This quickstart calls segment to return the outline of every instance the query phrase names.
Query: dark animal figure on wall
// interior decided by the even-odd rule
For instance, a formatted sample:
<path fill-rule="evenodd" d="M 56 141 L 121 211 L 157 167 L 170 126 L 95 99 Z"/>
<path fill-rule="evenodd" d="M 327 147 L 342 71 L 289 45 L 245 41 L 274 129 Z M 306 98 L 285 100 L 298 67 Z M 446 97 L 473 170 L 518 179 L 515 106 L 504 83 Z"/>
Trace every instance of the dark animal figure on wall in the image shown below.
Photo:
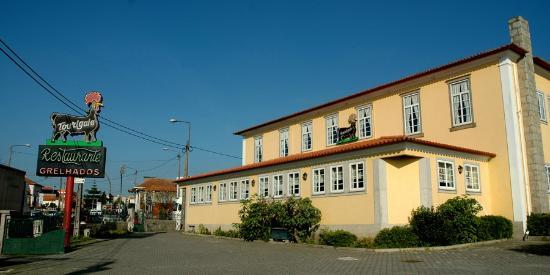
<path fill-rule="evenodd" d="M 350 125 L 349 127 L 341 128 L 338 129 L 338 141 L 341 141 L 348 138 L 355 138 L 356 136 L 356 116 L 357 115 L 353 114 L 349 117 L 348 121 Z"/>
<path fill-rule="evenodd" d="M 75 116 L 67 114 L 57 113 L 53 113 L 50 118 L 52 124 L 53 132 L 51 140 L 53 142 L 60 138 L 65 142 L 67 139 L 67 135 L 75 136 L 78 135 L 84 135 L 84 140 L 87 142 L 96 141 L 96 133 L 100 127 L 98 118 L 102 105 L 102 95 L 98 92 L 88 92 L 85 97 L 85 102 L 89 108 L 86 116 Z"/>

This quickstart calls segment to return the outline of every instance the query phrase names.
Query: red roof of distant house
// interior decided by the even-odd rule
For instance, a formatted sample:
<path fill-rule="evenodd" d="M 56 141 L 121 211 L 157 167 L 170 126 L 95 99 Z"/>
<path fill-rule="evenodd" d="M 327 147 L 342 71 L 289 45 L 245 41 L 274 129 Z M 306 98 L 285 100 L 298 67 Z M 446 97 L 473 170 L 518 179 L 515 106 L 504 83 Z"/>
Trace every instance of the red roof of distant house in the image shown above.
<path fill-rule="evenodd" d="M 142 190 L 149 191 L 170 192 L 176 192 L 176 185 L 174 181 L 175 180 L 170 179 L 156 178 L 148 178 L 144 180 L 144 182 L 136 186 L 137 187 Z"/>
<path fill-rule="evenodd" d="M 42 190 L 47 191 L 55 191 L 55 188 L 54 188 L 50 186 L 43 186 Z"/>
<path fill-rule="evenodd" d="M 45 201 L 54 201 L 58 200 L 58 197 L 54 194 L 44 194 L 42 200 Z"/>
<path fill-rule="evenodd" d="M 493 153 L 486 152 L 468 148 L 451 145 L 430 141 L 413 138 L 405 136 L 387 136 L 376 139 L 361 141 L 338 146 L 322 150 L 311 152 L 292 155 L 286 157 L 282 157 L 262 162 L 221 170 L 201 174 L 187 178 L 177 180 L 176 182 L 185 182 L 208 177 L 221 175 L 248 170 L 258 168 L 271 166 L 310 159 L 322 157 L 359 150 L 400 143 L 407 142 L 423 145 L 431 146 L 446 149 L 467 153 L 484 156 L 491 158 L 497 156 Z"/>
<path fill-rule="evenodd" d="M 25 181 L 27 185 L 33 185 L 42 186 L 42 185 L 35 182 L 29 178 L 27 177 L 25 177 Z"/>
<path fill-rule="evenodd" d="M 524 56 L 527 52 L 526 50 L 512 43 L 512 44 L 505 45 L 498 48 L 487 51 L 468 57 L 447 64 L 405 77 L 401 79 L 378 86 L 367 90 L 344 97 L 310 108 L 273 120 L 235 132 L 234 135 L 241 135 L 249 131 L 253 130 L 297 116 L 316 110 L 317 110 L 351 99 L 368 94 L 403 83 L 438 72 L 476 60 L 501 52 L 508 50 L 510 50 L 522 56 Z M 540 58 L 535 58 L 539 60 L 537 64 L 542 64 Z"/>

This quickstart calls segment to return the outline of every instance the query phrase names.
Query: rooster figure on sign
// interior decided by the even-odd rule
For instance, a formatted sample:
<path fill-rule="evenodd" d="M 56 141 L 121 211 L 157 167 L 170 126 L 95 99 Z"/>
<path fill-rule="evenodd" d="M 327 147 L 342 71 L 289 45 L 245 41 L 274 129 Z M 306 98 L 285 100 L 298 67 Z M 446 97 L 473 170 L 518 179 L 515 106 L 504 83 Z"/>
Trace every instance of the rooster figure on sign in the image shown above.
<path fill-rule="evenodd" d="M 86 116 L 76 116 L 60 113 L 52 113 L 50 118 L 52 124 L 53 132 L 51 140 L 53 142 L 60 138 L 66 143 L 67 135 L 75 136 L 78 135 L 84 135 L 84 141 L 89 142 L 96 141 L 96 134 L 100 127 L 98 118 L 101 110 L 103 98 L 100 92 L 93 91 L 86 94 L 85 98 L 85 102 L 89 108 Z"/>

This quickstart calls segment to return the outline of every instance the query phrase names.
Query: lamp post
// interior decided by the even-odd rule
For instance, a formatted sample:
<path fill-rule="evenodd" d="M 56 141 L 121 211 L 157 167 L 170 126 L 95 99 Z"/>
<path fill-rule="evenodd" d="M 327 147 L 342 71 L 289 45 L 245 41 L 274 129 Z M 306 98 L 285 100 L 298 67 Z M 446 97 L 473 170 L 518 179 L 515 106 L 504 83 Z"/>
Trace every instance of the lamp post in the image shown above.
<path fill-rule="evenodd" d="M 178 165 L 178 177 L 177 177 L 179 180 L 181 173 L 181 155 L 179 151 L 173 150 L 169 148 L 165 147 L 166 148 L 162 148 L 162 150 L 175 152 L 177 153 Z"/>
<path fill-rule="evenodd" d="M 31 145 L 29 144 L 16 144 L 14 145 L 10 145 L 9 148 L 9 156 L 8 163 L 7 165 L 11 167 L 11 162 L 13 151 L 13 147 L 31 147 Z"/>
<path fill-rule="evenodd" d="M 187 124 L 188 128 L 188 138 L 187 142 L 185 146 L 185 155 L 184 172 L 184 176 L 186 179 L 189 175 L 188 172 L 189 154 L 190 150 L 191 132 L 191 122 L 180 120 L 173 118 L 172 117 L 169 121 L 172 123 L 183 123 Z"/>

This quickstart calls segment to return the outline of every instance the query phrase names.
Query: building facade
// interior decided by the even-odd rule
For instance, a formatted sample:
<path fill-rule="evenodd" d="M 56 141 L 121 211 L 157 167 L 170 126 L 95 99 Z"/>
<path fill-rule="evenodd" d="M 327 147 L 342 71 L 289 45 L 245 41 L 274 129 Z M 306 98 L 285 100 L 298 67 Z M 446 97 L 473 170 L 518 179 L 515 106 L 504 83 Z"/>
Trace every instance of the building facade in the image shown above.
<path fill-rule="evenodd" d="M 240 131 L 234 134 L 242 136 L 243 166 L 193 176 L 177 181 L 185 190 L 185 227 L 202 224 L 213 230 L 219 226 L 226 229 L 239 222 L 240 200 L 256 195 L 282 199 L 289 196 L 309 197 L 322 214 L 321 227 L 348 230 L 360 236 L 373 235 L 382 228 L 407 223 L 411 210 L 421 205 L 436 206 L 455 196 L 467 194 L 478 200 L 484 208 L 481 214 L 501 215 L 513 220 L 516 234 L 523 234 L 526 228 L 526 217 L 531 212 L 548 212 L 550 184 L 550 130 L 548 108 L 550 104 L 550 63 L 532 56 L 528 24 L 522 17 L 515 17 L 509 23 L 512 43 L 423 72 Z"/>

